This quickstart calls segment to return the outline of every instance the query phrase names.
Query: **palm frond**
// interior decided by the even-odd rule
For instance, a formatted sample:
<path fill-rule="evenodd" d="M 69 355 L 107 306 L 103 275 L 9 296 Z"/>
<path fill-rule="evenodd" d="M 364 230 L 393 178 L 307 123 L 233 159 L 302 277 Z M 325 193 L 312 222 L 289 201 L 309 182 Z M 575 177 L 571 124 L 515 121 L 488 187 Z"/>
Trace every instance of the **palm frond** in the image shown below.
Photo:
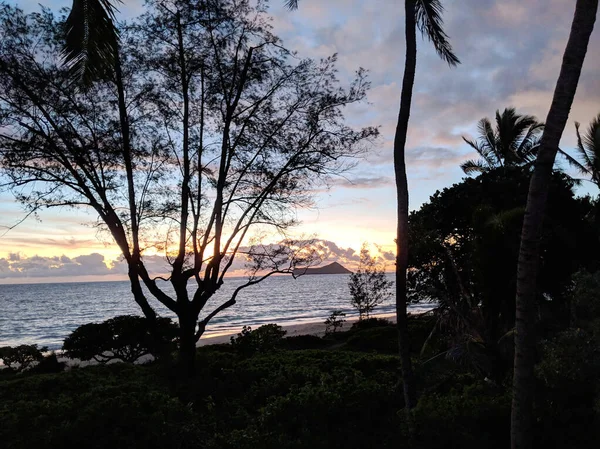
<path fill-rule="evenodd" d="M 451 66 L 455 66 L 461 62 L 454 53 L 448 36 L 443 29 L 443 21 L 442 14 L 444 10 L 440 0 L 416 0 L 415 7 L 416 23 L 423 36 L 428 38 L 433 44 L 435 49 L 439 56 Z"/>
<path fill-rule="evenodd" d="M 599 162 L 600 158 L 600 113 L 590 124 L 583 139 L 583 143 L 586 149 L 588 154 L 592 160 L 592 162 L 596 162 L 595 166 Z"/>
<path fill-rule="evenodd" d="M 68 66 L 73 78 L 87 84 L 94 80 L 103 78 L 113 70 L 119 43 L 119 33 L 114 23 L 117 10 L 110 0 L 73 0 L 72 9 L 66 21 L 66 29 L 65 44 L 63 50 L 63 62 Z"/>
<path fill-rule="evenodd" d="M 521 158 L 526 161 L 530 160 L 533 157 L 535 157 L 536 151 L 535 151 L 539 145 L 544 127 L 544 124 L 535 122 L 534 124 L 531 124 L 527 130 L 527 132 L 522 138 L 516 150 L 516 154 Z"/>
<path fill-rule="evenodd" d="M 480 144 L 487 149 L 488 159 L 493 162 L 495 166 L 502 165 L 504 158 L 500 148 L 498 148 L 498 134 L 494 130 L 491 123 L 488 118 L 483 118 L 478 123 L 478 130 L 480 134 Z"/>
<path fill-rule="evenodd" d="M 463 163 L 460 166 L 464 173 L 468 175 L 474 174 L 478 174 L 483 173 L 489 171 L 489 166 L 481 160 L 468 160 Z"/>
<path fill-rule="evenodd" d="M 297 9 L 298 7 L 298 0 L 286 0 L 285 5 L 288 9 L 293 10 Z"/>
<path fill-rule="evenodd" d="M 580 133 L 580 122 L 575 122 L 576 133 L 577 139 L 577 144 L 576 149 L 580 158 L 583 162 L 580 164 L 587 169 L 587 173 L 592 170 L 594 164 L 592 159 L 593 155 L 589 154 L 587 147 L 584 143 Z"/>
<path fill-rule="evenodd" d="M 558 152 L 567 162 L 570 166 L 576 169 L 583 175 L 590 175 L 592 174 L 589 168 L 587 167 L 575 158 L 563 150 L 559 148 Z"/>

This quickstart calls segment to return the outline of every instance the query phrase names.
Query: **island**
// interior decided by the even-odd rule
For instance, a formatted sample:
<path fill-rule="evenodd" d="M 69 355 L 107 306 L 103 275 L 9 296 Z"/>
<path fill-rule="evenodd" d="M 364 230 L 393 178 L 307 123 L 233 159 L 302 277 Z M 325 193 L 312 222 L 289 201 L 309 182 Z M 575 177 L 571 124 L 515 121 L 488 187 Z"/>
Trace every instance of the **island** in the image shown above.
<path fill-rule="evenodd" d="M 333 274 L 348 274 L 352 273 L 352 272 L 337 262 L 332 263 L 324 266 L 311 268 L 310 267 L 304 268 L 298 268 L 293 271 L 294 276 L 305 275 Z"/>

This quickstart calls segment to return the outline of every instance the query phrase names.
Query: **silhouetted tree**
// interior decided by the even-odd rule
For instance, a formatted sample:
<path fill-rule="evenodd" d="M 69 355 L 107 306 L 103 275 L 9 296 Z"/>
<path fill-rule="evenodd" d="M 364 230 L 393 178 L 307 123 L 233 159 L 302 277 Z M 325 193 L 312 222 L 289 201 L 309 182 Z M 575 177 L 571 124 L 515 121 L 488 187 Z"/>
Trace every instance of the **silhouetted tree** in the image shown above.
<path fill-rule="evenodd" d="M 527 449 L 532 446 L 535 346 L 535 312 L 534 301 L 536 297 L 540 254 L 540 238 L 552 171 L 560 140 L 566 124 L 576 90 L 591 34 L 593 30 L 598 7 L 598 0 L 577 0 L 571 29 L 553 99 L 546 121 L 530 185 L 522 232 L 517 273 L 516 306 L 516 330 L 511 427 L 511 445 L 513 449 Z"/>
<path fill-rule="evenodd" d="M 519 115 L 513 107 L 504 109 L 502 113 L 497 109 L 495 119 L 495 130 L 489 118 L 482 118 L 477 124 L 479 135 L 476 141 L 463 137 L 464 141 L 479 154 L 480 160 L 469 160 L 463 163 L 461 167 L 465 174 L 480 173 L 488 171 L 498 167 L 523 165 L 531 162 L 535 157 L 535 153 L 543 128 L 543 124 L 537 122 L 535 117 L 528 115 Z"/>
<path fill-rule="evenodd" d="M 487 377 L 499 380 L 511 364 L 511 355 L 500 352 L 499 341 L 514 328 L 515 314 L 516 270 L 525 203 L 527 195 L 530 171 L 521 167 L 500 167 L 437 192 L 418 210 L 409 216 L 411 254 L 409 259 L 411 296 L 421 300 L 430 299 L 438 304 L 436 311 L 437 322 L 433 335 L 443 335 L 449 344 L 450 354 L 458 354 L 466 361 L 472 352 L 476 364 Z M 541 329 L 567 326 L 568 304 L 564 294 L 570 285 L 572 274 L 580 268 L 594 269 L 599 247 L 594 222 L 584 219 L 594 208 L 587 199 L 574 198 L 573 181 L 563 173 L 554 172 L 550 185 L 553 201 L 547 211 L 541 245 L 544 256 L 540 269 L 536 307 L 546 318 Z M 471 352 L 464 349 L 478 349 Z"/>
<path fill-rule="evenodd" d="M 349 286 L 352 306 L 359 312 L 359 319 L 368 318 L 375 308 L 380 304 L 391 297 L 393 282 L 388 280 L 385 271 L 384 267 L 379 265 L 376 258 L 371 256 L 366 244 L 363 244 L 360 253 L 360 260 L 357 269 L 350 276 Z"/>
<path fill-rule="evenodd" d="M 251 7 L 248 2 L 212 1 L 197 4 L 183 1 L 148 3 L 148 12 L 131 26 L 120 29 L 122 74 L 93 82 L 87 89 L 73 89 L 72 72 L 62 64 L 61 39 L 66 26 L 64 17 L 58 20 L 47 10 L 26 17 L 19 9 L 4 5 L 0 14 L 0 164 L 16 197 L 33 211 L 43 207 L 91 207 L 99 216 L 99 226 L 117 242 L 127 264 L 133 296 L 150 321 L 157 317 L 141 286 L 142 282 L 150 294 L 178 316 L 181 363 L 191 372 L 194 366 L 195 344 L 215 315 L 235 304 L 239 291 L 275 273 L 291 273 L 296 265 L 309 266 L 316 253 L 310 249 L 310 241 L 289 239 L 284 235 L 296 222 L 294 209 L 310 204 L 312 187 L 349 168 L 378 132 L 373 127 L 357 131 L 345 125 L 341 107 L 364 100 L 368 83 L 361 69 L 349 89 L 341 89 L 335 75 L 335 56 L 319 61 L 294 59 L 270 30 L 264 10 Z M 222 284 L 236 257 L 246 260 L 250 276 L 229 298 L 199 320 L 199 316 Z M 165 254 L 169 267 L 167 276 L 152 276 L 144 261 L 144 250 L 152 248 Z M 279 244 L 247 246 L 252 233 L 274 228 L 284 236 Z M 169 281 L 175 294 L 169 295 L 158 281 Z"/>

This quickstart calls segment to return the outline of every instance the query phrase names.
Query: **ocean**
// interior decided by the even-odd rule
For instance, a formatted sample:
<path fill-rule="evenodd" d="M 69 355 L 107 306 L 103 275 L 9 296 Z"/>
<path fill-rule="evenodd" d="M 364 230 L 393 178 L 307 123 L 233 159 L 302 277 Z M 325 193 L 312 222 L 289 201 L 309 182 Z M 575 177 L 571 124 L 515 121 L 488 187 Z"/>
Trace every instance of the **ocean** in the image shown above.
<path fill-rule="evenodd" d="M 128 281 L 107 282 L 57 283 L 0 285 L 0 346 L 12 346 L 22 344 L 36 344 L 47 347 L 51 350 L 60 349 L 64 338 L 81 324 L 99 322 L 116 316 L 128 314 L 142 315 L 131 294 Z M 324 321 L 333 310 L 343 310 L 349 317 L 358 315 L 351 305 L 347 274 L 333 275 L 308 275 L 294 279 L 290 276 L 274 276 L 245 289 L 238 295 L 236 305 L 222 312 L 211 321 L 205 335 L 229 333 L 238 330 L 246 324 L 255 328 L 263 324 L 274 323 L 285 325 Z M 200 317 L 209 313 L 231 295 L 235 288 L 245 282 L 246 278 L 227 278 L 220 291 L 208 302 Z M 375 313 L 391 313 L 395 311 L 394 298 L 390 299 L 376 308 Z M 175 318 L 174 314 L 148 295 L 152 305 L 160 315 Z M 410 305 L 410 312 L 418 312 L 432 309 L 432 303 Z M 168 283 L 160 283 L 165 292 L 172 292 Z"/>

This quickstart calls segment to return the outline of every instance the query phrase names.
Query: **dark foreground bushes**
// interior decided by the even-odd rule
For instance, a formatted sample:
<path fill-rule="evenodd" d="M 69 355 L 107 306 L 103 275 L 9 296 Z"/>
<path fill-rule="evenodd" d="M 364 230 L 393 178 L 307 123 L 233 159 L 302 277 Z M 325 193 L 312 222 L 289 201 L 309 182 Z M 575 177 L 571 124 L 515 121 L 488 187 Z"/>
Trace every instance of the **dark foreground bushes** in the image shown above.
<path fill-rule="evenodd" d="M 456 448 L 471 449 L 508 448 L 510 413 L 510 378 L 503 383 L 491 383 L 469 368 L 441 356 L 421 363 L 414 354 L 420 400 L 409 421 L 406 416 L 398 376 L 399 363 L 395 354 L 386 352 L 396 341 L 394 327 L 386 324 L 337 334 L 335 339 L 296 337 L 286 340 L 277 327 L 268 327 L 238 336 L 238 345 L 217 345 L 198 348 L 198 374 L 186 384 L 173 382 L 161 361 L 142 366 L 122 364 L 88 367 L 57 374 L 37 374 L 32 370 L 0 377 L 0 446 L 4 449 L 44 449 L 74 447 L 98 448 L 313 449 L 348 449 L 405 447 L 411 449 Z M 570 330 L 541 343 L 536 386 L 536 447 L 596 447 L 599 424 L 597 347 L 592 333 L 580 330 Z M 319 349 L 303 349 L 316 345 L 325 345 Z M 365 345 L 351 347 L 356 341 Z"/>

